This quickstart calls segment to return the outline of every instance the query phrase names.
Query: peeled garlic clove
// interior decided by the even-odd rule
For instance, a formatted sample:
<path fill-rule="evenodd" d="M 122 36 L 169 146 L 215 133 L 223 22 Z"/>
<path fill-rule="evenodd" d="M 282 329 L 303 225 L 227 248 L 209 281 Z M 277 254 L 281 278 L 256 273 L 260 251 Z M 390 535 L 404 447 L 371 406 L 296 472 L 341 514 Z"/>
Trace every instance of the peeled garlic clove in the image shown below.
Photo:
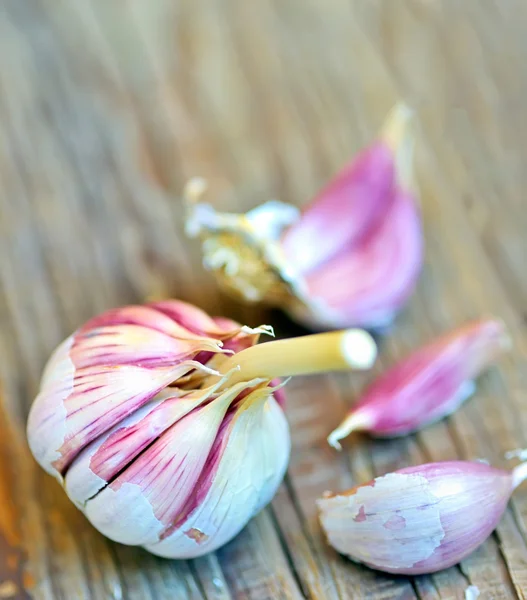
<path fill-rule="evenodd" d="M 498 524 L 512 492 L 527 475 L 525 463 L 510 472 L 494 468 L 479 462 L 452 461 L 428 464 L 402 469 L 375 479 L 370 482 L 339 494 L 328 494 L 317 502 L 320 521 L 329 543 L 339 552 L 369 567 L 391 573 L 414 575 L 433 572 L 447 568 L 461 561 L 485 541 Z"/>
<path fill-rule="evenodd" d="M 503 323 L 492 318 L 469 323 L 443 336 L 413 353 L 382 375 L 367 388 L 358 404 L 352 408 L 345 420 L 328 437 L 329 444 L 340 449 L 339 440 L 356 430 L 366 431 L 375 436 L 398 436 L 407 434 L 444 417 L 455 411 L 464 400 L 472 394 L 475 388 L 473 380 L 485 369 L 489 367 L 511 343 Z"/>
<path fill-rule="evenodd" d="M 282 203 L 268 203 L 244 215 L 216 213 L 212 207 L 199 201 L 205 186 L 191 181 L 186 191 L 188 209 L 187 233 L 203 240 L 204 265 L 213 271 L 222 285 L 230 292 L 250 302 L 266 302 L 283 308 L 298 320 L 316 329 L 348 327 L 381 327 L 391 322 L 412 292 L 422 265 L 422 237 L 420 212 L 414 199 L 412 169 L 413 136 L 409 128 L 412 112 L 401 103 L 391 111 L 378 138 L 335 177 L 299 216 Z"/>

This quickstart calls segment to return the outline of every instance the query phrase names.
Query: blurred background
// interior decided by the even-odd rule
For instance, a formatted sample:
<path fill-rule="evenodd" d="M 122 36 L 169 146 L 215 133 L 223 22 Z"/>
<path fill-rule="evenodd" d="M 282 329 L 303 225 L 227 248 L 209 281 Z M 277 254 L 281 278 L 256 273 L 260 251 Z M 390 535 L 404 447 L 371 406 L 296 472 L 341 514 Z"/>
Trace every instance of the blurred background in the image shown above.
<path fill-rule="evenodd" d="M 343 488 L 379 473 L 426 460 L 485 457 L 500 464 L 504 449 L 526 446 L 527 304 L 526 252 L 527 122 L 525 118 L 527 86 L 527 4 L 522 0 L 148 0 L 4 0 L 0 7 L 0 372 L 4 397 L 0 445 L 0 598 L 256 598 L 462 598 L 468 584 L 477 584 L 484 598 L 518 598 L 527 590 L 527 492 L 519 490 L 497 533 L 465 563 L 438 575 L 411 579 L 386 577 L 351 564 L 327 549 L 316 522 L 314 500 L 323 490 Z M 288 411 L 294 446 L 290 471 L 275 501 L 237 539 L 213 556 L 187 562 L 168 561 L 104 540 L 66 499 L 62 489 L 35 465 L 25 446 L 24 423 L 50 350 L 85 320 L 104 309 L 153 297 L 177 297 L 252 325 L 270 321 L 285 335 L 299 331 L 280 314 L 242 306 L 223 296 L 202 267 L 198 243 L 184 238 L 181 190 L 188 177 L 200 175 L 210 180 L 209 200 L 221 209 L 243 211 L 273 197 L 302 206 L 354 153 L 373 138 L 389 109 L 400 99 L 415 108 L 418 124 L 416 163 L 426 234 L 426 263 L 417 292 L 384 345 L 379 370 L 425 340 L 472 317 L 495 313 L 506 320 L 514 335 L 515 349 L 500 371 L 487 375 L 478 398 L 453 418 L 411 438 L 384 443 L 358 438 L 338 457 L 326 446 L 325 436 L 337 424 L 367 378 L 345 375 L 296 380 L 290 387 Z"/>

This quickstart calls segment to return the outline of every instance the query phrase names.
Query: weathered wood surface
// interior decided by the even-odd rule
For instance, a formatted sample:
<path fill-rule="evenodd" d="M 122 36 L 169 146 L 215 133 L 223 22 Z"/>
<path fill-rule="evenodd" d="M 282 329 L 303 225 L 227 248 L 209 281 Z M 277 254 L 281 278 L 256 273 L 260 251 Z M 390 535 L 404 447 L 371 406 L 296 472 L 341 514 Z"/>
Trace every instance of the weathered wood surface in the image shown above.
<path fill-rule="evenodd" d="M 4 0 L 0 6 L 0 367 L 4 390 L 0 438 L 0 598 L 84 599 L 349 599 L 461 599 L 468 584 L 479 586 L 483 600 L 527 597 L 527 487 L 519 489 L 496 533 L 471 558 L 443 573 L 410 579 L 384 576 L 347 562 L 325 546 L 315 518 L 314 499 L 326 488 L 341 488 L 395 468 L 425 460 L 481 457 L 503 466 L 505 450 L 527 446 L 527 280 L 525 274 L 527 215 L 527 121 L 525 117 L 527 88 L 527 3 L 523 0 L 121 0 Z M 327 376 L 290 383 L 288 411 L 295 445 L 288 475 L 275 500 L 236 540 L 212 556 L 188 562 L 163 561 L 140 550 L 111 543 L 96 532 L 67 500 L 60 487 L 34 464 L 25 445 L 24 422 L 46 358 L 59 341 L 90 316 L 111 306 L 140 301 L 150 294 L 179 297 L 251 324 L 273 321 L 283 335 L 299 332 L 283 317 L 240 306 L 219 295 L 211 278 L 201 269 L 197 246 L 184 241 L 179 193 L 186 178 L 197 173 L 208 177 L 218 206 L 244 210 L 274 196 L 300 205 L 373 135 L 393 102 L 401 97 L 418 110 L 420 127 L 416 158 L 426 227 L 427 260 L 417 293 L 382 346 L 381 368 L 409 349 L 468 318 L 491 313 L 503 317 L 514 335 L 515 351 L 482 379 L 478 395 L 453 417 L 411 438 L 381 442 L 354 437 L 341 455 L 329 449 L 324 439 L 369 377 Z"/>

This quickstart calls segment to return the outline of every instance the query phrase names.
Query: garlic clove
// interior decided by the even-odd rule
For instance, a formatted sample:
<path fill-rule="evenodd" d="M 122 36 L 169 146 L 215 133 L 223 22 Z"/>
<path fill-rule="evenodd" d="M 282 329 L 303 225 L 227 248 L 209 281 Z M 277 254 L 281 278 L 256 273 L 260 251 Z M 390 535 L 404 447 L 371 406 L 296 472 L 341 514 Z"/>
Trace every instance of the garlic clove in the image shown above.
<path fill-rule="evenodd" d="M 232 539 L 274 496 L 284 476 L 289 459 L 290 445 L 287 422 L 283 412 L 269 393 L 270 387 L 251 393 L 234 411 L 229 414 L 211 451 L 208 463 L 180 518 L 172 525 L 172 529 L 161 541 L 145 546 L 151 553 L 170 558 L 192 558 L 215 550 Z"/>
<path fill-rule="evenodd" d="M 91 320 L 57 348 L 45 369 L 39 393 L 31 409 L 28 421 L 28 440 L 33 453 L 45 470 L 59 478 L 82 448 L 152 398 L 170 383 L 197 369 L 207 371 L 207 366 L 194 360 L 200 356 L 206 360 L 212 355 L 225 352 L 219 339 L 205 337 L 183 329 L 180 324 L 164 314 L 150 307 L 133 306 L 113 310 Z M 254 334 L 244 334 L 239 327 L 221 333 L 232 338 L 238 336 L 255 338 Z M 211 320 L 212 326 L 218 332 L 222 329 Z"/>
<path fill-rule="evenodd" d="M 71 500 L 82 507 L 131 463 L 144 450 L 173 425 L 193 410 L 210 399 L 219 387 L 233 375 L 230 371 L 214 385 L 204 389 L 187 392 L 172 388 L 163 390 L 152 400 L 103 434 L 82 450 L 69 467 L 65 477 L 65 489 Z"/>
<path fill-rule="evenodd" d="M 188 210 L 187 233 L 202 240 L 203 261 L 226 290 L 250 302 L 264 302 L 284 309 L 299 321 L 315 329 L 357 327 L 376 328 L 388 325 L 413 291 L 422 265 L 422 231 L 420 211 L 415 201 L 413 174 L 413 152 L 412 111 L 403 104 L 397 104 L 390 113 L 377 140 L 364 150 L 331 181 L 298 217 L 290 218 L 284 205 L 269 203 L 244 215 L 216 213 L 212 207 L 199 201 L 205 187 L 190 183 L 185 192 Z"/>
<path fill-rule="evenodd" d="M 238 323 L 224 317 L 211 317 L 202 310 L 192 304 L 176 300 L 164 300 L 149 304 L 148 307 L 153 309 L 157 312 L 165 315 L 170 320 L 179 324 L 185 330 L 193 333 L 198 336 L 213 337 L 224 340 L 240 334 L 243 338 L 247 334 L 256 334 L 264 332 L 258 328 L 254 330 L 245 327 L 241 327 Z"/>
<path fill-rule="evenodd" d="M 70 379 L 48 385 L 41 390 L 34 403 L 28 419 L 28 441 L 33 454 L 41 466 L 51 474 L 59 477 L 83 447 L 120 420 L 148 401 L 182 372 L 191 367 L 184 364 L 176 368 L 166 368 L 156 370 L 127 365 L 87 368 L 77 371 L 72 370 Z"/>
<path fill-rule="evenodd" d="M 125 544 L 138 545 L 153 543 L 157 541 L 178 517 L 192 493 L 200 475 L 204 468 L 224 417 L 232 401 L 242 392 L 261 381 L 257 380 L 236 385 L 230 388 L 213 401 L 196 409 L 178 421 L 158 438 L 106 487 L 85 503 L 85 514 L 95 527 L 111 539 Z"/>
<path fill-rule="evenodd" d="M 328 494 L 317 502 L 321 524 L 330 545 L 353 560 L 386 572 L 411 575 L 435 572 L 458 563 L 484 542 L 499 522 L 514 487 L 513 474 L 478 462 L 451 461 L 407 468 L 385 475 L 341 494 Z"/>
<path fill-rule="evenodd" d="M 305 276 L 340 254 L 343 249 L 350 250 L 361 245 L 365 237 L 385 220 L 390 220 L 388 214 L 396 198 L 395 188 L 408 192 L 412 186 L 413 135 L 411 125 L 412 111 L 401 102 L 392 109 L 377 140 L 358 154 L 317 196 L 307 208 L 303 210 L 301 218 L 294 223 L 284 232 L 281 243 L 286 259 L 293 264 L 298 272 Z"/>
<path fill-rule="evenodd" d="M 336 448 L 340 448 L 339 440 L 356 430 L 364 430 L 375 436 L 401 436 L 417 430 L 454 412 L 464 400 L 472 394 L 475 388 L 473 381 L 482 371 L 489 367 L 511 343 L 503 322 L 495 319 L 487 319 L 469 323 L 443 336 L 414 352 L 383 374 L 367 388 L 358 404 L 353 407 L 339 427 L 329 435 L 328 442 Z"/>
<path fill-rule="evenodd" d="M 313 327 L 338 328 L 344 324 L 353 323 L 377 329 L 390 325 L 398 309 L 407 299 L 413 290 L 422 264 L 422 247 L 421 220 L 411 197 L 401 192 L 394 195 L 393 201 L 386 211 L 382 222 L 359 241 L 352 252 L 341 252 L 331 259 L 321 268 L 305 276 L 306 295 L 310 298 L 317 311 L 307 311 L 302 307 L 295 309 L 297 315 Z"/>
<path fill-rule="evenodd" d="M 392 153 L 386 145 L 379 141 L 364 150 L 350 163 L 321 191 L 307 208 L 303 210 L 301 218 L 283 233 L 281 243 L 286 259 L 295 265 L 298 272 L 304 275 L 317 269 L 338 254 L 342 248 L 355 246 L 361 241 L 365 233 L 382 222 L 393 201 L 392 190 L 395 184 L 395 165 Z"/>
<path fill-rule="evenodd" d="M 171 337 L 179 338 L 196 339 L 213 337 L 215 333 L 218 338 L 224 333 L 216 327 L 214 321 L 202 311 L 186 303 L 174 300 L 142 305 L 131 305 L 108 310 L 86 322 L 77 333 L 85 333 L 90 334 L 106 327 L 129 326 L 135 326 L 155 331 Z M 190 317 L 185 318 L 184 314 L 186 310 L 192 311 Z M 196 327 L 187 327 L 188 323 L 197 323 Z"/>

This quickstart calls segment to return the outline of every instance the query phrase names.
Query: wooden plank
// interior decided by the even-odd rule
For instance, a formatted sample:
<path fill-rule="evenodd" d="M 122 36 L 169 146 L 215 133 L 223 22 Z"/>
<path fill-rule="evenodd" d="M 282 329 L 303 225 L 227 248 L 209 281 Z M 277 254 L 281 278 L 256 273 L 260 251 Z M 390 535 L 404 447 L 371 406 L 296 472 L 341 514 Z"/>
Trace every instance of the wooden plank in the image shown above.
<path fill-rule="evenodd" d="M 527 445 L 527 345 L 524 266 L 527 217 L 524 200 L 526 147 L 524 111 L 527 7 L 521 0 L 493 1 L 376 0 L 280 1 L 205 0 L 108 2 L 7 0 L 0 9 L 0 374 L 6 388 L 2 405 L 0 456 L 0 597 L 241 599 L 292 598 L 462 598 L 468 584 L 478 585 L 483 598 L 523 598 L 527 593 L 527 491 L 520 487 L 495 535 L 458 567 L 420 578 L 394 578 L 370 571 L 339 557 L 327 547 L 317 523 L 314 501 L 326 488 L 341 489 L 408 464 L 455 458 L 484 458 L 505 466 L 504 451 Z M 98 310 L 152 296 L 177 296 L 248 323 L 277 322 L 280 334 L 291 335 L 301 330 L 273 312 L 241 306 L 219 294 L 211 277 L 201 269 L 198 246 L 184 239 L 180 195 L 185 179 L 198 173 L 211 179 L 211 200 L 226 209 L 245 210 L 274 196 L 301 205 L 362 145 L 372 138 L 390 105 L 401 96 L 417 108 L 420 124 L 417 159 L 427 243 L 427 260 L 418 290 L 383 345 L 377 373 L 415 346 L 466 320 L 489 312 L 503 317 L 513 332 L 516 351 L 480 381 L 478 394 L 452 418 L 408 439 L 385 442 L 355 436 L 346 443 L 346 453 L 335 454 L 324 439 L 371 376 L 331 376 L 296 380 L 289 385 L 288 416 L 292 425 L 293 453 L 288 476 L 272 504 L 231 543 L 214 555 L 192 561 L 168 561 L 110 542 L 94 531 L 57 485 L 35 465 L 24 443 L 24 422 L 46 358 L 56 343 Z"/>

